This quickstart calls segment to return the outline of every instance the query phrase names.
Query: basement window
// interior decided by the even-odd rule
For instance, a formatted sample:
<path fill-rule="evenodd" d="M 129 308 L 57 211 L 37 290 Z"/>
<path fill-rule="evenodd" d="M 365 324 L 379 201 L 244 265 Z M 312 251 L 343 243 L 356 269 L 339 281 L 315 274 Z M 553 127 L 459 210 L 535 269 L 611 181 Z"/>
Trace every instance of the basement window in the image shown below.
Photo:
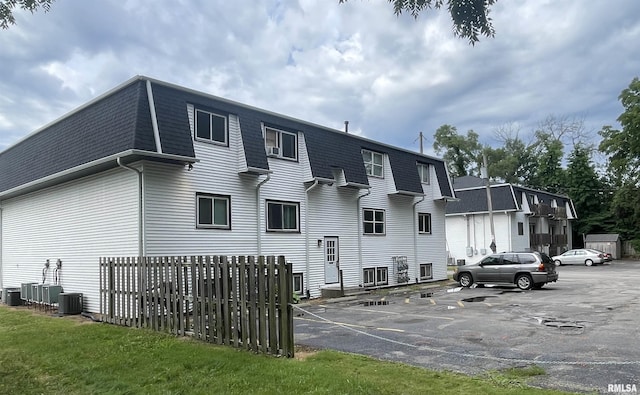
<path fill-rule="evenodd" d="M 428 280 L 433 278 L 432 269 L 432 263 L 426 263 L 424 264 L 420 264 L 420 280 Z"/>

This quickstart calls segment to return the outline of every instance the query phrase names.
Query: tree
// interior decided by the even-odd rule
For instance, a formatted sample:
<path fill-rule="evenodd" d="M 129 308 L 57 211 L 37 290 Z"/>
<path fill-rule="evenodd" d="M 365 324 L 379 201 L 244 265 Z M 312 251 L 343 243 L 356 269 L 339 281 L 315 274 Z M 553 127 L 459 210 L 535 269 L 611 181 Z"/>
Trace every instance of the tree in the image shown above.
<path fill-rule="evenodd" d="M 566 191 L 568 195 L 572 200 L 578 214 L 578 219 L 574 228 L 581 234 L 606 232 L 605 225 L 607 221 L 608 213 L 606 202 L 610 198 L 609 195 L 612 191 L 604 186 L 599 177 L 591 158 L 592 148 L 582 144 L 574 145 L 573 150 L 569 156 L 566 174 Z"/>
<path fill-rule="evenodd" d="M 622 126 L 621 130 L 614 129 L 610 126 L 605 126 L 599 133 L 603 138 L 598 149 L 609 156 L 609 162 L 608 169 L 611 175 L 615 175 L 614 181 L 619 186 L 629 183 L 637 186 L 640 182 L 640 81 L 637 77 L 633 79 L 628 88 L 624 89 L 618 97 L 623 106 L 624 111 L 617 119 Z"/>
<path fill-rule="evenodd" d="M 535 169 L 536 161 L 533 155 L 532 148 L 526 144 L 516 136 L 515 138 L 509 138 L 503 142 L 504 146 L 496 149 L 489 147 L 485 148 L 488 159 L 489 174 L 490 178 L 500 180 L 509 183 L 526 185 L 533 176 Z"/>
<path fill-rule="evenodd" d="M 549 133 L 540 130 L 535 132 L 536 138 L 536 142 L 533 147 L 535 157 L 537 158 L 535 171 L 532 177 L 528 182 L 529 186 L 538 189 L 554 193 L 562 192 L 564 181 L 564 171 L 562 167 L 563 151 L 564 146 L 562 142 L 554 137 Z"/>
<path fill-rule="evenodd" d="M 439 9 L 446 5 L 453 21 L 453 31 L 455 36 L 468 39 L 470 44 L 473 45 L 480 40 L 478 36 L 493 37 L 495 32 L 489 16 L 490 8 L 497 0 L 389 0 L 393 5 L 394 11 L 397 16 L 404 12 L 408 12 L 416 19 L 421 12 L 432 8 Z M 344 3 L 348 0 L 339 0 L 339 3 Z"/>
<path fill-rule="evenodd" d="M 54 0 L 2 0 L 0 3 L 0 27 L 7 29 L 11 25 L 15 24 L 15 20 L 13 13 L 14 8 L 18 7 L 22 9 L 30 11 L 31 13 L 36 12 L 38 8 L 42 8 L 45 12 L 49 11 L 50 7 Z"/>
<path fill-rule="evenodd" d="M 468 131 L 466 137 L 458 134 L 455 126 L 443 125 L 435 131 L 433 147 L 436 153 L 441 154 L 444 152 L 443 158 L 449 167 L 450 174 L 455 177 L 470 175 L 477 175 L 477 170 L 481 161 L 482 146 L 478 141 L 478 134 L 471 130 Z"/>
<path fill-rule="evenodd" d="M 626 239 L 633 240 L 635 245 L 640 247 L 640 100 L 640 81 L 636 76 L 628 87 L 622 91 L 618 97 L 624 109 L 623 113 L 617 119 L 621 126 L 620 130 L 614 129 L 610 126 L 605 126 L 599 133 L 603 137 L 598 150 L 608 155 L 608 173 L 611 184 L 616 189 L 611 200 L 611 213 L 616 221 L 615 229 Z"/>

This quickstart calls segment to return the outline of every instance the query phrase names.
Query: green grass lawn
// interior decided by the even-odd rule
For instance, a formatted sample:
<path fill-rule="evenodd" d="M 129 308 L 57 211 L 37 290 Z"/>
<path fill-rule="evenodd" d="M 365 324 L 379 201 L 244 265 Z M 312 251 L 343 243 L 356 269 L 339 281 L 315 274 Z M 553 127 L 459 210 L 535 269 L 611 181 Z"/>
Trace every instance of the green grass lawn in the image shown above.
<path fill-rule="evenodd" d="M 97 394 L 102 393 L 125 394 L 523 394 L 561 394 L 526 387 L 526 379 L 532 375 L 544 374 L 543 370 L 537 367 L 489 373 L 481 377 L 472 377 L 446 372 L 436 372 L 395 363 L 384 362 L 362 356 L 329 351 L 299 351 L 295 359 L 277 358 L 204 343 L 187 338 L 179 338 L 161 333 L 97 323 L 77 317 L 53 317 L 22 308 L 12 308 L 2 305 L 0 309 L 0 394 Z"/>

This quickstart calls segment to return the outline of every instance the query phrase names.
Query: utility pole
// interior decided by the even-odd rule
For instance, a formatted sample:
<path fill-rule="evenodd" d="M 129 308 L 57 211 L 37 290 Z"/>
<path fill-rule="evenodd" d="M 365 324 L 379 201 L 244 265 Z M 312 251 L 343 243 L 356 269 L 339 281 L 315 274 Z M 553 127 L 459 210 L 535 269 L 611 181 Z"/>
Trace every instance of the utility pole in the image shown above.
<path fill-rule="evenodd" d="M 497 247 L 495 241 L 495 233 L 493 215 L 492 200 L 490 188 L 490 184 L 488 172 L 488 164 L 487 157 L 486 153 L 483 153 L 483 166 L 481 169 L 481 177 L 485 179 L 486 190 L 487 194 L 487 200 L 489 216 L 490 227 L 491 237 L 491 242 L 490 247 L 493 253 L 496 253 Z"/>

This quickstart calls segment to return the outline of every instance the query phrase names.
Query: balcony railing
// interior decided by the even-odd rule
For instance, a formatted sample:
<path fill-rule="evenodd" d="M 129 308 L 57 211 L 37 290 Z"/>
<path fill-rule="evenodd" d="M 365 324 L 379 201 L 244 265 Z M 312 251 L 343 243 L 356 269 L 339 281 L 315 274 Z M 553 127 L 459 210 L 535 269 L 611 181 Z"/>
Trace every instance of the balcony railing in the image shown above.
<path fill-rule="evenodd" d="M 548 205 L 544 204 L 534 204 L 530 207 L 535 216 L 549 216 L 549 214 L 554 214 L 554 211 L 552 207 Z"/>
<path fill-rule="evenodd" d="M 552 244 L 553 244 L 560 246 L 566 246 L 568 242 L 568 239 L 566 234 L 558 234 L 552 236 Z"/>
<path fill-rule="evenodd" d="M 530 239 L 530 246 L 535 247 L 533 246 L 538 246 L 547 245 L 551 244 L 551 235 L 547 233 L 543 234 L 531 234 Z"/>
<path fill-rule="evenodd" d="M 531 204 L 531 210 L 535 216 L 539 216 L 550 217 L 554 219 L 567 219 L 567 214 L 565 207 L 558 207 L 554 208 L 546 204 Z"/>

